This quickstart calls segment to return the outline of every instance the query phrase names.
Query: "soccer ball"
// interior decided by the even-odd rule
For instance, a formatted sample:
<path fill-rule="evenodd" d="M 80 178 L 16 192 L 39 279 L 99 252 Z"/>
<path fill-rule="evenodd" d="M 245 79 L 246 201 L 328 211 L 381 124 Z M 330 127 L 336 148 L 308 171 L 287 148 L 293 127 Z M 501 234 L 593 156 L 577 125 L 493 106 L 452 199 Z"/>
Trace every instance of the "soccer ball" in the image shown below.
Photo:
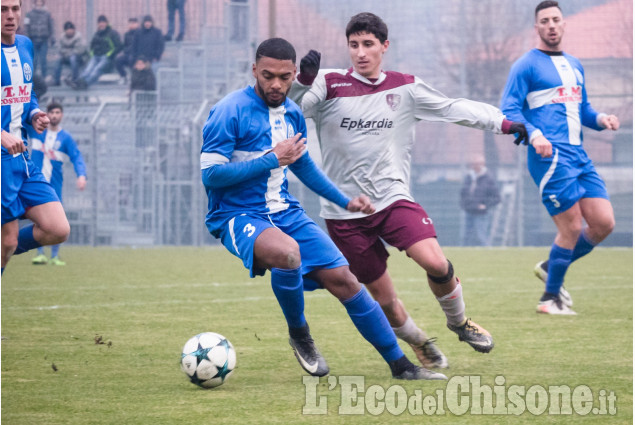
<path fill-rule="evenodd" d="M 210 332 L 206 332 L 197 335 L 189 339 L 183 348 L 181 356 L 181 368 L 187 375 L 192 383 L 204 388 L 212 388 L 221 385 L 232 373 L 236 365 L 236 353 L 231 343 L 223 336 L 217 333 Z"/>

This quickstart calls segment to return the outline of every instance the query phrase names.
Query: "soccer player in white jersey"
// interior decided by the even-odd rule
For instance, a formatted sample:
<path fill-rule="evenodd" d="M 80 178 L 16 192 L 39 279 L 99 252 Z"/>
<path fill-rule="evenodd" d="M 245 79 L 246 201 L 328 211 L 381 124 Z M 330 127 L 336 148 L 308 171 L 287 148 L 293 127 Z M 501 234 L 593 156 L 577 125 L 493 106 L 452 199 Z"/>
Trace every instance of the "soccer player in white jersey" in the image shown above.
<path fill-rule="evenodd" d="M 582 125 L 597 130 L 617 130 L 620 124 L 616 116 L 596 112 L 587 101 L 583 68 L 578 59 L 562 51 L 561 43 L 565 28 L 562 12 L 557 1 L 543 1 L 535 8 L 535 28 L 539 38 L 538 47 L 525 54 L 512 66 L 502 98 L 502 109 L 510 118 L 524 123 L 530 135 L 530 145 L 528 149 L 528 167 L 531 175 L 539 189 L 542 201 L 557 227 L 557 233 L 547 261 L 539 262 L 533 271 L 545 283 L 545 290 L 537 307 L 537 313 L 564 315 L 577 314 L 571 309 L 572 299 L 563 286 L 564 277 L 570 264 L 588 253 L 612 232 L 615 222 L 613 210 L 605 185 L 583 147 Z M 583 218 L 587 225 L 583 228 Z"/>
<path fill-rule="evenodd" d="M 446 316 L 448 328 L 479 352 L 487 353 L 495 346 L 491 334 L 466 317 L 461 285 L 438 243 L 432 220 L 410 194 L 411 151 L 414 143 L 415 124 L 420 120 L 449 122 L 499 133 L 520 133 L 517 143 L 527 134 L 523 125 L 506 120 L 501 111 L 490 105 L 465 99 L 449 99 L 413 75 L 381 70 L 382 59 L 389 46 L 387 25 L 373 13 L 361 13 L 352 17 L 345 29 L 352 68 L 316 71 L 319 67 L 319 53 L 312 51 L 302 59 L 298 83 L 294 85 L 291 97 L 300 100 L 305 117 L 315 119 L 326 175 L 348 195 L 360 192 L 369 196 L 377 211 L 369 216 L 345 210 L 334 203 L 322 200 L 321 216 L 325 218 L 330 235 L 348 260 L 351 270 L 370 291 L 384 310 L 397 336 L 411 345 L 420 361 L 428 367 L 447 367 L 447 359 L 411 318 L 398 298 L 387 270 L 387 253 L 382 240 L 403 251 L 427 272 L 427 281 Z"/>
<path fill-rule="evenodd" d="M 31 147 L 31 156 L 33 161 L 53 187 L 61 203 L 62 200 L 64 162 L 72 163 L 77 176 L 76 185 L 77 189 L 84 190 L 86 186 L 86 168 L 83 157 L 71 135 L 60 126 L 63 118 L 63 106 L 56 102 L 52 102 L 47 105 L 47 115 L 50 121 L 49 127 L 39 135 L 30 126 L 28 134 Z M 37 265 L 51 264 L 55 266 L 63 266 L 67 264 L 59 258 L 60 244 L 51 246 L 51 261 L 45 255 L 43 247 L 38 247 L 37 251 L 38 255 L 32 259 L 32 264 Z"/>
<path fill-rule="evenodd" d="M 1 9 L 1 29 L 2 55 L 1 62 L 2 100 L 1 112 L 2 118 L 1 148 L 2 232 L 1 263 L 3 272 L 11 256 L 44 245 L 52 245 L 64 242 L 69 235 L 70 227 L 61 204 L 54 190 L 39 170 L 28 157 L 26 146 L 26 124 L 31 124 L 36 131 L 41 133 L 49 125 L 49 118 L 38 107 L 37 98 L 33 92 L 33 47 L 30 39 L 16 34 L 21 15 L 21 0 L 2 0 Z M 19 229 L 18 218 L 29 218 L 35 224 Z"/>
<path fill-rule="evenodd" d="M 306 124 L 300 108 L 286 97 L 296 74 L 296 54 L 292 45 L 284 39 L 272 38 L 261 43 L 256 52 L 253 74 L 256 79 L 255 85 L 229 94 L 213 107 L 203 130 L 201 157 L 202 180 L 209 199 L 209 211 L 206 218 L 207 229 L 234 255 L 240 258 L 252 277 L 270 270 L 272 288 L 287 322 L 291 346 L 303 369 L 314 376 L 323 376 L 330 372 L 326 362 L 315 346 L 304 313 L 304 291 L 323 287 L 340 300 L 361 335 L 375 347 L 389 365 L 393 377 L 400 379 L 446 379 L 445 375 L 413 365 L 404 355 L 382 310 L 349 270 L 347 261 L 326 234 L 306 214 L 296 199 L 289 193 L 286 175 L 289 169 L 310 189 L 346 210 L 364 215 L 375 211 L 367 196 L 361 195 L 352 199 L 341 192 L 319 169 L 306 151 Z"/>

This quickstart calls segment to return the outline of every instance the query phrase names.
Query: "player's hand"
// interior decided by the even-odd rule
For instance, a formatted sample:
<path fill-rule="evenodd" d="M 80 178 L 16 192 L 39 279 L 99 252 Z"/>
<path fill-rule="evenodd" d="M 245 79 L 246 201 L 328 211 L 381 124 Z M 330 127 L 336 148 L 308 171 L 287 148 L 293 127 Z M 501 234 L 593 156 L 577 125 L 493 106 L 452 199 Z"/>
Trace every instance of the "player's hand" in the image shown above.
<path fill-rule="evenodd" d="M 1 137 L 1 143 L 4 148 L 8 151 L 8 153 L 12 155 L 24 152 L 26 151 L 26 147 L 23 141 L 19 138 L 17 138 L 8 132 L 2 130 Z"/>
<path fill-rule="evenodd" d="M 502 126 L 502 132 L 505 134 L 518 134 L 518 137 L 513 142 L 518 146 L 521 142 L 526 145 L 529 143 L 529 138 L 528 133 L 524 124 L 519 122 L 514 122 L 504 119 Z"/>
<path fill-rule="evenodd" d="M 348 204 L 346 209 L 351 212 L 357 212 L 361 211 L 363 213 L 367 214 L 371 214 L 375 212 L 375 208 L 368 196 L 362 194 L 357 197 L 352 199 Z"/>
<path fill-rule="evenodd" d="M 31 124 L 38 134 L 42 133 L 48 126 L 50 122 L 50 121 L 46 113 L 42 112 L 38 112 L 33 116 Z"/>
<path fill-rule="evenodd" d="M 531 144 L 539 155 L 543 158 L 551 157 L 553 152 L 552 151 L 552 145 L 545 137 L 541 135 L 533 139 Z"/>
<path fill-rule="evenodd" d="M 619 129 L 620 125 L 619 119 L 614 115 L 604 115 L 600 120 L 600 126 L 605 127 L 603 128 L 615 131 Z"/>
<path fill-rule="evenodd" d="M 298 76 L 298 81 L 304 85 L 310 86 L 313 82 L 318 74 L 320 66 L 321 55 L 319 51 L 314 50 L 310 50 L 308 54 L 303 57 L 300 62 L 300 72 Z"/>
<path fill-rule="evenodd" d="M 77 180 L 76 185 L 79 190 L 82 191 L 85 189 L 86 185 L 86 178 L 85 176 L 81 176 L 77 178 Z"/>
<path fill-rule="evenodd" d="M 277 156 L 280 167 L 288 165 L 293 163 L 300 158 L 306 149 L 306 138 L 300 138 L 301 134 L 299 133 L 277 144 L 272 150 Z"/>

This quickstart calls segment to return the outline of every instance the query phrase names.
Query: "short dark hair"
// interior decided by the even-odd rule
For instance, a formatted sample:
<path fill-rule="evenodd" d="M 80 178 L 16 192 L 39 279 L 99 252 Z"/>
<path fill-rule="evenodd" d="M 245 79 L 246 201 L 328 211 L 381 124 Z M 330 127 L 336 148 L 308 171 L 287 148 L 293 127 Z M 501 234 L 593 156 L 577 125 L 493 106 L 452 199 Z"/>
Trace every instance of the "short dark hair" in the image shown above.
<path fill-rule="evenodd" d="M 536 6 L 535 13 L 535 18 L 541 10 L 553 7 L 557 7 L 562 13 L 562 11 L 559 5 L 558 1 L 552 0 L 545 0 L 540 3 Z"/>
<path fill-rule="evenodd" d="M 287 40 L 280 38 L 271 38 L 262 42 L 257 49 L 255 58 L 257 62 L 260 58 L 265 57 L 281 60 L 291 60 L 295 65 L 296 59 L 296 53 L 294 48 Z"/>
<path fill-rule="evenodd" d="M 58 109 L 63 112 L 63 108 L 61 104 L 60 103 L 56 101 L 53 101 L 47 105 L 47 112 L 50 112 L 55 109 Z"/>
<path fill-rule="evenodd" d="M 104 22 L 108 23 L 108 20 L 106 16 L 102 14 L 98 16 L 97 20 L 98 24 L 100 22 Z"/>
<path fill-rule="evenodd" d="M 75 29 L 75 25 L 70 21 L 66 21 L 68 22 L 65 22 L 63 28 L 64 30 L 71 29 Z"/>
<path fill-rule="evenodd" d="M 138 18 L 134 17 L 130 17 L 128 20 L 129 24 L 131 22 L 138 22 Z"/>
<path fill-rule="evenodd" d="M 366 32 L 374 35 L 383 44 L 388 38 L 388 27 L 382 19 L 373 13 L 363 12 L 352 17 L 346 27 L 346 37 L 348 41 L 351 34 L 354 34 Z"/>

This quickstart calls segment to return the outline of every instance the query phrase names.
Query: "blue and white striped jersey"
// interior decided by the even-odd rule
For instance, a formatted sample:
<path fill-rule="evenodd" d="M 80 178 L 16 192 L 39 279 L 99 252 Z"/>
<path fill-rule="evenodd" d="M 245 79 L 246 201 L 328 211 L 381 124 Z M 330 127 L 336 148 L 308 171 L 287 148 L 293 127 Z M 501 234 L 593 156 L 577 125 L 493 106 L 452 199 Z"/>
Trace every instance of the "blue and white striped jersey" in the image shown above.
<path fill-rule="evenodd" d="M 582 125 L 597 130 L 603 130 L 598 124 L 598 113 L 589 104 L 585 87 L 584 70 L 578 59 L 565 53 L 548 54 L 538 49 L 532 49 L 516 61 L 512 67 L 502 96 L 501 109 L 508 119 L 524 123 L 532 139 L 543 134 L 553 145 L 562 144 L 581 146 L 583 140 Z"/>
<path fill-rule="evenodd" d="M 268 107 L 251 86 L 229 94 L 214 106 L 203 129 L 203 144 L 201 152 L 201 162 L 202 178 L 209 200 L 206 224 L 211 233 L 218 237 L 223 224 L 232 217 L 244 213 L 272 214 L 293 207 L 300 208 L 300 204 L 288 191 L 287 168 L 291 169 L 298 178 L 313 191 L 345 208 L 350 200 L 319 170 L 306 151 L 296 162 L 288 166 L 279 167 L 276 155 L 270 151 L 279 143 L 300 132 L 305 139 L 307 134 L 305 119 L 298 105 L 289 99 L 277 108 Z"/>
<path fill-rule="evenodd" d="M 29 128 L 29 138 L 31 146 L 31 159 L 41 170 L 46 179 L 52 184 L 61 201 L 63 182 L 63 163 L 69 161 L 73 164 L 77 177 L 86 176 L 86 167 L 82 156 L 75 142 L 69 133 L 62 129 L 58 131 L 45 130 L 42 134 L 37 134 L 30 125 Z"/>
<path fill-rule="evenodd" d="M 37 98 L 33 90 L 33 46 L 30 38 L 20 35 L 15 35 L 15 44 L 11 45 L 2 44 L 1 75 L 2 93 L 1 100 L 2 130 L 6 131 L 26 142 L 27 133 L 23 123 L 30 123 L 34 114 L 40 111 L 38 105 Z M 6 149 L 2 146 L 2 157 L 10 156 Z"/>

